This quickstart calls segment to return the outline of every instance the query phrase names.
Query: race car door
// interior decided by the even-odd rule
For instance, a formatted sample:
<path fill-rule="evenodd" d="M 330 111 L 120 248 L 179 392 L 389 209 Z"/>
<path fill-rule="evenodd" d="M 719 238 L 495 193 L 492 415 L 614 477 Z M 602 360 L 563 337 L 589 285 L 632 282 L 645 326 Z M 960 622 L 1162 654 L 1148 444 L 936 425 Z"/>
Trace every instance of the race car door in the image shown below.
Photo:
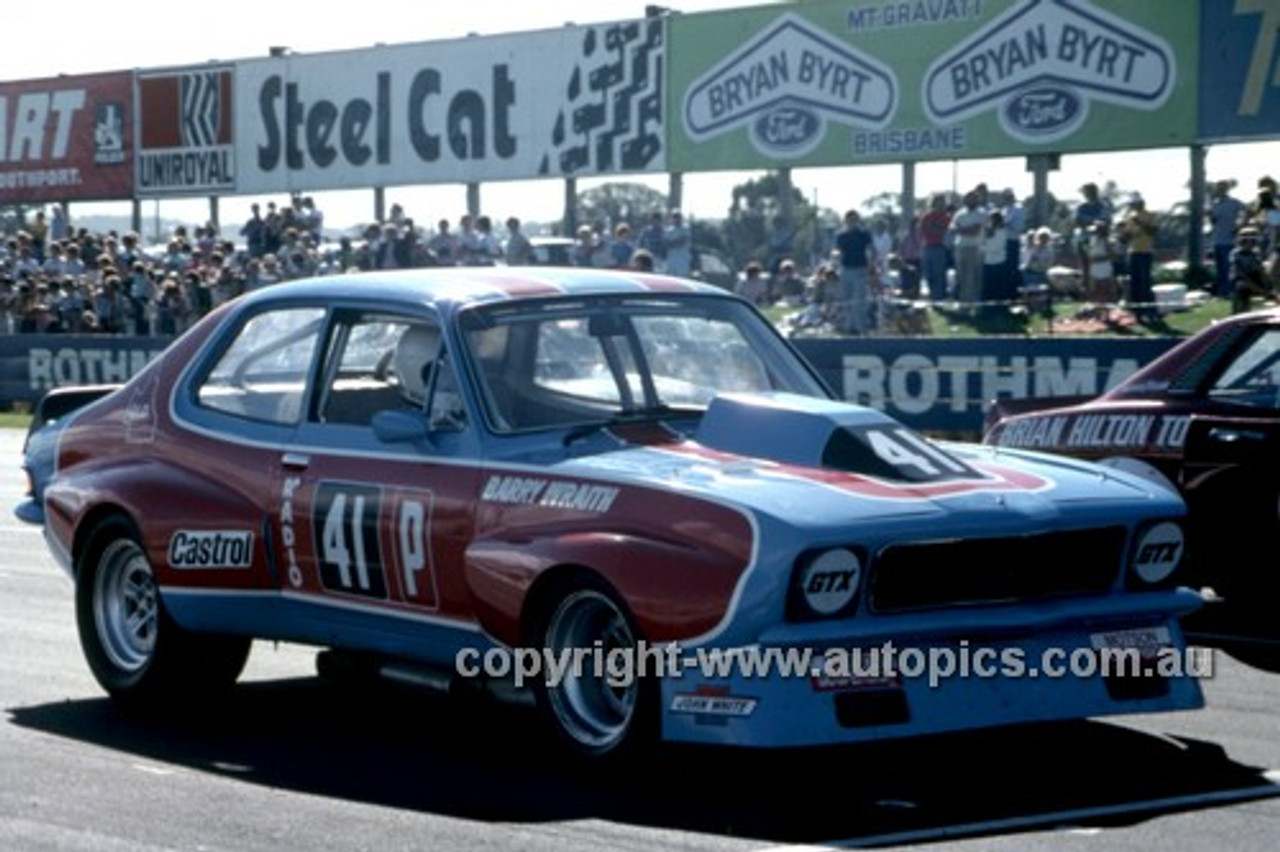
<path fill-rule="evenodd" d="M 334 644 L 364 643 L 371 650 L 402 648 L 407 643 L 451 663 L 466 634 L 476 630 L 462 574 L 463 557 L 473 529 L 472 508 L 477 479 L 475 426 L 456 392 L 455 373 L 444 349 L 438 324 L 377 311 L 336 311 L 317 385 L 294 445 L 280 457 L 279 559 L 285 596 L 304 605 L 306 616 L 338 636 Z M 377 419 L 390 419 L 393 428 L 374 430 Z"/>
<path fill-rule="evenodd" d="M 1221 593 L 1229 586 L 1255 588 L 1265 578 L 1241 574 L 1245 569 L 1253 574 L 1261 569 L 1259 555 L 1273 553 L 1280 527 L 1280 418 L 1251 418 L 1193 415 L 1186 438 L 1180 486 L 1188 503 L 1192 541 L 1213 541 L 1213 552 L 1194 552 L 1196 563 L 1204 563 L 1216 589 Z M 1266 559 L 1270 587 L 1280 585 L 1276 578 L 1280 572 L 1272 559 Z"/>

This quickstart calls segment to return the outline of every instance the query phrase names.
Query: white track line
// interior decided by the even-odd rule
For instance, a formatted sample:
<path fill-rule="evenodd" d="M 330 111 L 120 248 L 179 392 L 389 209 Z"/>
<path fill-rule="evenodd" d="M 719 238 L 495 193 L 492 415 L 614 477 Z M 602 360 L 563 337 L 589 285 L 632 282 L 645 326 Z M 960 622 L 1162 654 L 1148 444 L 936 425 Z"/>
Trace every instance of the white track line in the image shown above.
<path fill-rule="evenodd" d="M 1263 776 L 1274 783 L 1247 788 L 1140 801 L 1122 804 L 1068 810 L 894 833 L 829 841 L 816 845 L 794 845 L 770 847 L 759 852 L 816 852 L 823 849 L 891 846 L 979 836 L 1038 827 L 1074 827 L 1074 824 L 1104 817 L 1152 811 L 1174 811 L 1208 805 L 1260 799 L 1280 796 L 1280 770 L 1270 770 Z"/>

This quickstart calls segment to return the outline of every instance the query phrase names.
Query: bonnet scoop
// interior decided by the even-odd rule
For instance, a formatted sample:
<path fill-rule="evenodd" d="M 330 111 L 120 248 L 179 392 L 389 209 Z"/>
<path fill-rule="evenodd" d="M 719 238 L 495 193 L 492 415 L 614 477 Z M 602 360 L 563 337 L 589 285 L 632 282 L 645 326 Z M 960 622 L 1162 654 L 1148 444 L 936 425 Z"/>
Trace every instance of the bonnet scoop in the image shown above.
<path fill-rule="evenodd" d="M 711 401 L 694 437 L 698 444 L 710 450 L 782 464 L 841 471 L 893 480 L 919 482 L 977 475 L 968 465 L 881 411 L 847 402 L 783 393 L 720 394 Z"/>

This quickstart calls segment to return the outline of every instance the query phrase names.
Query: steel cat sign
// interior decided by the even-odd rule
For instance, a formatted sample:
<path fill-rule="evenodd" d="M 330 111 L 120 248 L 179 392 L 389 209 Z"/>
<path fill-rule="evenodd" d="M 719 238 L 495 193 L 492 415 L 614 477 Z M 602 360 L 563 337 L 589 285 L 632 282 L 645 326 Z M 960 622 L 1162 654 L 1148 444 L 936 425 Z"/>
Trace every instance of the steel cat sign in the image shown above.
<path fill-rule="evenodd" d="M 659 18 L 522 34 L 379 47 L 367 50 L 266 58 L 237 64 L 236 157 L 241 193 L 512 179 L 588 173 L 608 174 L 665 170 L 662 95 L 663 22 Z"/>

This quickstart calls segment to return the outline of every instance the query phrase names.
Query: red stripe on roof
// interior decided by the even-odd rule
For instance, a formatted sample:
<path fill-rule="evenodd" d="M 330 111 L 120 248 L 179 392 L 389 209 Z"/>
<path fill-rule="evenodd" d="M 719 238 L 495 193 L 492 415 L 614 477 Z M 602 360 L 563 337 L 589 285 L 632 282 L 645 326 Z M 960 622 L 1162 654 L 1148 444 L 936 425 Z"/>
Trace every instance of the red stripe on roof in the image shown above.
<path fill-rule="evenodd" d="M 527 277 L 507 276 L 497 274 L 486 279 L 486 283 L 508 296 L 513 298 L 558 295 L 564 292 L 560 287 L 546 281 L 531 279 Z"/>
<path fill-rule="evenodd" d="M 656 276 L 651 274 L 637 279 L 640 284 L 650 291 L 661 292 L 689 292 L 695 288 L 687 282 L 677 278 L 671 277 Z"/>

